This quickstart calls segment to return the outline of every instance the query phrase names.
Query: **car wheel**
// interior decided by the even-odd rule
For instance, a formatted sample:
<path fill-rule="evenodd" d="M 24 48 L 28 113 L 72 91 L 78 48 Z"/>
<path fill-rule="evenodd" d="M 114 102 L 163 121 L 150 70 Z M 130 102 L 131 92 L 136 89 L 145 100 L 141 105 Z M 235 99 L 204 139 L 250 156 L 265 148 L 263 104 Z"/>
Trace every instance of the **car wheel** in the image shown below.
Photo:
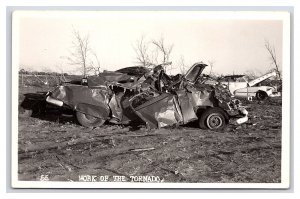
<path fill-rule="evenodd" d="M 205 129 L 223 129 L 226 125 L 227 121 L 226 117 L 226 113 L 221 109 L 217 108 L 209 108 L 202 113 L 199 119 L 199 124 L 200 128 Z"/>
<path fill-rule="evenodd" d="M 89 127 L 96 127 L 100 126 L 104 124 L 105 120 L 100 118 L 94 117 L 81 112 L 76 111 L 78 112 L 76 112 L 76 117 L 78 121 L 82 126 Z"/>
<path fill-rule="evenodd" d="M 259 100 L 265 100 L 268 96 L 266 92 L 262 91 L 258 91 L 256 94 L 256 98 Z"/>

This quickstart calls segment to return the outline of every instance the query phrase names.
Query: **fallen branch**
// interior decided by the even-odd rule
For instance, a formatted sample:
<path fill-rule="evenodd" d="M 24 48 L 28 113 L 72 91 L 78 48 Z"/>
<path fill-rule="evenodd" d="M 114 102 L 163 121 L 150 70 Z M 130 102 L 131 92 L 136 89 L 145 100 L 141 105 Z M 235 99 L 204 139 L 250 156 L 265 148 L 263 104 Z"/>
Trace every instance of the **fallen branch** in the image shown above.
<path fill-rule="evenodd" d="M 143 151 L 148 151 L 156 149 L 152 147 L 150 148 L 143 148 L 131 149 L 128 151 L 136 151 L 134 152 Z"/>

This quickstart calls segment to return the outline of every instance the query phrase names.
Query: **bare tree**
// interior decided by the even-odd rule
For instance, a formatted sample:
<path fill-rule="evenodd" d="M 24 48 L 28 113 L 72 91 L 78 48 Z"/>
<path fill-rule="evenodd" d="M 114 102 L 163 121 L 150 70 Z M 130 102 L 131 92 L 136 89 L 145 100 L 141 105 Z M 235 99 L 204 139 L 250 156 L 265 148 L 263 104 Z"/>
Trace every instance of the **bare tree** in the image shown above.
<path fill-rule="evenodd" d="M 89 57 L 92 51 L 91 51 L 89 39 L 89 35 L 82 36 L 78 30 L 73 29 L 73 33 L 74 39 L 72 43 L 73 45 L 73 47 L 71 52 L 71 56 L 66 58 L 69 60 L 70 64 L 82 67 L 82 72 L 85 78 L 90 68 Z"/>
<path fill-rule="evenodd" d="M 161 58 L 160 63 L 166 63 L 170 61 L 170 55 L 173 49 L 174 44 L 168 45 L 165 43 L 164 37 L 160 36 L 162 37 L 158 40 L 153 40 L 152 43 L 156 48 L 158 52 L 158 56 L 160 55 L 162 59 Z"/>
<path fill-rule="evenodd" d="M 162 37 L 158 40 L 147 41 L 143 35 L 138 41 L 137 39 L 134 49 L 136 53 L 136 59 L 137 63 L 145 67 L 149 68 L 158 64 L 164 64 L 168 62 L 170 62 L 170 55 L 172 51 L 173 47 L 173 45 L 167 45 L 165 42 L 164 38 Z"/>
<path fill-rule="evenodd" d="M 96 53 L 94 52 L 92 52 L 92 54 L 94 57 L 96 63 L 95 64 L 92 60 L 91 63 L 91 69 L 94 73 L 95 75 L 99 75 L 101 71 L 101 67 L 100 62 Z"/>
<path fill-rule="evenodd" d="M 145 37 L 143 34 L 140 39 L 136 41 L 136 45 L 135 43 L 134 49 L 136 53 L 136 57 L 137 63 L 142 65 L 143 66 L 148 68 L 149 66 L 153 65 L 150 60 L 149 53 L 149 43 L 145 41 Z"/>
<path fill-rule="evenodd" d="M 268 42 L 270 41 L 265 40 L 265 47 L 269 54 L 270 54 L 270 58 L 272 62 L 272 64 L 274 64 L 276 72 L 277 72 L 279 79 L 281 79 L 281 73 L 280 75 L 279 65 L 277 59 L 275 47 Z"/>

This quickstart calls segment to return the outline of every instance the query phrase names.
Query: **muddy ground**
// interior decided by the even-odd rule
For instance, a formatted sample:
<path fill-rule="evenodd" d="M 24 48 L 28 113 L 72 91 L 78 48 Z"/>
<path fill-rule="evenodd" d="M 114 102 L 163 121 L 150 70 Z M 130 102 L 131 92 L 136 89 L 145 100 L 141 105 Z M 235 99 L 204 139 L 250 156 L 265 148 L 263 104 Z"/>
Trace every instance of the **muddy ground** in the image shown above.
<path fill-rule="evenodd" d="M 136 127 L 107 124 L 102 127 L 92 129 L 80 126 L 72 116 L 66 115 L 59 116 L 56 111 L 50 111 L 45 115 L 36 115 L 32 117 L 19 116 L 18 154 L 19 180 L 28 181 L 42 180 L 45 174 L 50 181 L 78 181 L 80 175 L 110 176 L 109 181 L 113 180 L 112 176 L 125 176 L 126 181 L 131 181 L 130 176 L 158 176 L 162 182 L 182 182 L 229 183 L 233 182 L 250 183 L 277 183 L 281 181 L 281 121 L 282 115 L 280 98 L 275 98 L 260 102 L 255 101 L 244 103 L 248 108 L 250 120 L 241 126 L 230 124 L 222 131 L 202 130 L 192 125 L 176 128 L 148 130 L 143 126 Z M 20 96 L 26 93 L 30 93 L 46 90 L 38 87 L 20 87 Z"/>

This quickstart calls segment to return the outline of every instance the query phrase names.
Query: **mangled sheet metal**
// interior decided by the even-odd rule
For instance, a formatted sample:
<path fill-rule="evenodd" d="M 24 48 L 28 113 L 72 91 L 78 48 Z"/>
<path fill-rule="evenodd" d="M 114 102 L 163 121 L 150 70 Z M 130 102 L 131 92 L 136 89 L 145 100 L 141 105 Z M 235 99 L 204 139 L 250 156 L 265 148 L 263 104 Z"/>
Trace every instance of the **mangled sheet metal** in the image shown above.
<path fill-rule="evenodd" d="M 191 121 L 195 120 L 198 118 L 195 112 L 194 111 L 194 107 L 195 107 L 194 103 L 193 98 L 190 94 L 192 94 L 193 93 L 189 93 L 184 90 L 177 90 L 176 93 L 178 97 L 178 103 L 180 107 L 180 110 L 182 110 L 182 113 L 183 123 L 186 124 Z"/>
<path fill-rule="evenodd" d="M 132 76 L 131 76 L 121 73 L 106 72 L 104 73 L 99 74 L 99 76 L 92 76 L 88 78 L 88 87 L 93 88 L 101 87 L 105 87 L 109 85 L 126 84 L 127 84 L 127 87 L 130 87 L 136 80 L 136 78 Z"/>
<path fill-rule="evenodd" d="M 120 103 L 122 95 L 121 93 L 116 94 L 118 95 L 114 94 L 113 95 L 110 100 L 109 104 L 108 104 L 111 110 L 111 113 L 113 118 L 117 118 L 120 122 L 121 121 L 123 113 L 122 112 L 122 108 Z"/>
<path fill-rule="evenodd" d="M 70 106 L 74 106 L 77 104 L 81 103 L 94 104 L 101 103 L 105 102 L 105 103 L 109 101 L 108 96 L 108 92 L 107 90 L 97 89 L 90 89 L 87 87 L 79 85 L 74 85 L 70 86 L 61 86 L 57 87 L 54 91 L 51 92 L 51 96 L 53 96 L 57 99 Z"/>
<path fill-rule="evenodd" d="M 214 91 L 212 87 L 205 85 L 200 85 L 196 86 L 186 86 L 187 94 L 189 97 L 189 99 L 192 103 L 194 107 L 201 106 L 213 106 L 212 96 Z"/>
<path fill-rule="evenodd" d="M 82 113 L 105 120 L 112 119 L 117 119 L 121 123 L 136 121 L 140 119 L 150 128 L 159 128 L 169 126 L 185 124 L 200 118 L 199 109 L 207 110 L 210 107 L 219 107 L 226 111 L 238 110 L 237 107 L 231 106 L 232 99 L 228 90 L 220 85 L 213 86 L 199 83 L 199 79 L 202 72 L 207 65 L 202 63 L 195 63 L 185 75 L 178 75 L 171 77 L 166 74 L 161 65 L 157 66 L 150 72 L 144 68 L 140 67 L 132 67 L 121 69 L 115 72 L 105 72 L 97 76 L 88 77 L 87 82 L 87 86 L 73 85 L 69 85 L 61 86 L 51 92 L 47 99 L 49 103 L 57 104 L 62 103 Z"/>
<path fill-rule="evenodd" d="M 142 119 L 147 125 L 150 128 L 155 128 L 159 127 L 171 126 L 175 124 L 181 124 L 183 121 L 182 115 L 177 102 L 174 95 L 166 93 L 164 93 L 147 101 L 141 105 L 134 108 L 134 109 Z M 135 100 L 139 100 L 141 99 L 137 99 Z"/>
<path fill-rule="evenodd" d="M 89 89 L 88 87 L 79 85 L 74 85 L 70 86 L 60 86 L 50 93 L 51 95 L 47 96 L 46 101 L 50 103 L 58 106 L 62 106 L 64 105 L 78 111 L 85 113 L 94 117 L 105 118 L 109 117 L 109 109 L 103 104 L 109 102 L 109 96 L 107 90 L 97 89 Z"/>
<path fill-rule="evenodd" d="M 177 77 L 178 83 L 176 87 L 173 82 L 168 82 L 173 78 L 164 78 L 160 83 L 160 78 L 165 76 L 162 71 L 158 76 L 158 82 L 156 85 L 156 90 L 164 93 L 150 99 L 148 94 L 139 95 L 138 100 L 140 102 L 145 102 L 138 106 L 134 106 L 133 108 L 137 113 L 145 122 L 150 128 L 158 128 L 167 126 L 171 126 L 175 124 L 186 124 L 199 118 L 197 114 L 199 107 L 221 107 L 225 110 L 229 110 L 233 109 L 227 103 L 231 101 L 231 96 L 227 89 L 221 85 L 217 85 L 213 86 L 204 84 L 196 84 L 199 77 L 206 65 L 202 63 L 192 65 L 194 66 L 189 70 L 185 76 L 181 77 Z M 168 88 L 160 88 L 164 85 Z M 167 87 L 172 84 L 173 86 Z"/>

